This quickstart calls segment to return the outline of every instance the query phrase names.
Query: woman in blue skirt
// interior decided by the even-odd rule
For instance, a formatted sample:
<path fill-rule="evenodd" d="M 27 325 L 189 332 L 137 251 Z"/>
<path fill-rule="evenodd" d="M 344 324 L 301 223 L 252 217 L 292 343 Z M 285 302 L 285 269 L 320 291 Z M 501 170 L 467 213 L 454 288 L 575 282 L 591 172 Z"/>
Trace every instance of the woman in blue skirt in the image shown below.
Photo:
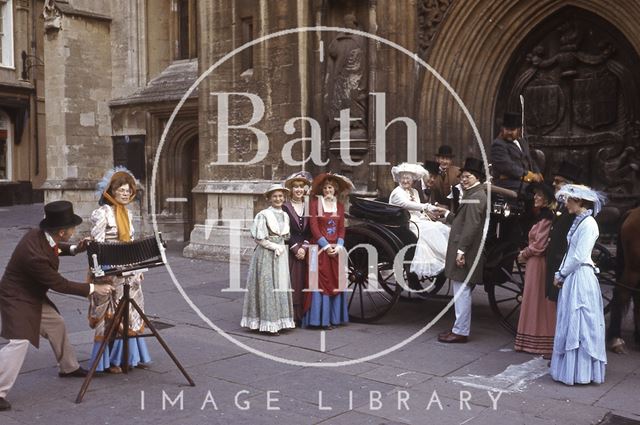
<path fill-rule="evenodd" d="M 606 353 L 605 346 L 605 328 L 602 297 L 596 274 L 597 270 L 591 258 L 591 253 L 599 234 L 598 226 L 594 218 L 600 211 L 604 200 L 604 196 L 586 186 L 568 184 L 562 187 L 555 195 L 558 200 L 565 203 L 569 212 L 577 215 L 567 236 L 568 250 L 555 276 L 554 285 L 560 288 L 557 306 L 557 319 L 550 373 L 553 379 L 569 385 L 595 383 L 603 383 L 605 378 Z"/>

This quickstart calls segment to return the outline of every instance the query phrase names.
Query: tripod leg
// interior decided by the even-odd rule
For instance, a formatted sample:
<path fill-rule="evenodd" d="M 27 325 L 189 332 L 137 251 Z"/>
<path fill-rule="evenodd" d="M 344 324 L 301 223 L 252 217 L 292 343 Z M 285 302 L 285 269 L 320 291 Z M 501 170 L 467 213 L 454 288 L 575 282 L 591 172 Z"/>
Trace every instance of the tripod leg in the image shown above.
<path fill-rule="evenodd" d="M 130 285 L 125 281 L 123 291 L 124 291 L 123 296 L 120 302 L 124 304 L 123 315 L 123 322 L 122 341 L 123 345 L 121 370 L 127 375 L 129 367 L 129 317 L 130 289 Z"/>
<path fill-rule="evenodd" d="M 122 313 L 125 305 L 119 305 L 116 310 L 112 321 L 107 331 L 103 337 L 103 340 L 100 345 L 97 355 L 92 364 L 75 401 L 77 403 L 81 403 L 85 394 L 94 375 L 98 364 L 101 359 L 107 345 L 111 339 L 119 325 L 122 319 Z"/>
<path fill-rule="evenodd" d="M 165 341 L 163 339 L 142 310 L 137 304 L 134 300 L 130 300 L 130 304 L 135 308 L 147 326 L 170 357 L 187 380 L 191 386 L 195 386 L 195 383 L 169 348 Z"/>

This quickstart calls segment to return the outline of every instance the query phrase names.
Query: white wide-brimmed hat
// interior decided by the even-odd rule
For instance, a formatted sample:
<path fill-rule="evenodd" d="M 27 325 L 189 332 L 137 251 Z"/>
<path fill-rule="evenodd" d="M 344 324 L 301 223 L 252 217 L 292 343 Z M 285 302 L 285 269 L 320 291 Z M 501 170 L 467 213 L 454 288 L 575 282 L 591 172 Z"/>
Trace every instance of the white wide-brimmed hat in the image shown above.
<path fill-rule="evenodd" d="M 291 190 L 294 182 L 298 181 L 303 182 L 305 186 L 310 186 L 313 179 L 312 175 L 307 171 L 300 171 L 290 175 L 284 182 L 284 186 L 290 190 Z"/>
<path fill-rule="evenodd" d="M 412 175 L 413 180 L 417 180 L 429 175 L 428 171 L 425 168 L 418 164 L 406 163 L 406 162 L 395 166 L 391 168 L 391 173 L 395 182 L 399 182 L 402 174 L 408 174 Z"/>
<path fill-rule="evenodd" d="M 566 184 L 561 187 L 555 195 L 557 200 L 565 204 L 568 198 L 580 199 L 593 202 L 594 206 L 594 215 L 597 215 L 601 210 L 603 205 L 606 203 L 607 199 L 605 194 L 583 185 L 570 184 Z"/>
<path fill-rule="evenodd" d="M 264 194 L 265 198 L 269 198 L 273 192 L 277 191 L 281 191 L 287 196 L 289 195 L 290 191 L 281 184 L 279 183 L 273 183 Z"/>

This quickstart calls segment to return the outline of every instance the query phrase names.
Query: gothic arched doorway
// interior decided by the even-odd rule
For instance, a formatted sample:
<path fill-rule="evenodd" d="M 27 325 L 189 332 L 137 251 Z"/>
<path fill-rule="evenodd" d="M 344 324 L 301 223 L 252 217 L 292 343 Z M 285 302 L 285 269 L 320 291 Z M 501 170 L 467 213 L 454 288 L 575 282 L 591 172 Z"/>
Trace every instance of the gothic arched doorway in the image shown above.
<path fill-rule="evenodd" d="M 607 192 L 615 203 L 628 206 L 640 195 L 640 97 L 640 56 L 620 31 L 603 18 L 579 8 L 567 7 L 550 16 L 534 29 L 515 50 L 502 81 L 495 111 L 494 128 L 495 132 L 504 111 L 520 111 L 520 94 L 525 98 L 525 133 L 531 145 L 542 150 L 546 157 L 545 176 L 549 176 L 564 158 L 583 167 L 583 181 Z"/>

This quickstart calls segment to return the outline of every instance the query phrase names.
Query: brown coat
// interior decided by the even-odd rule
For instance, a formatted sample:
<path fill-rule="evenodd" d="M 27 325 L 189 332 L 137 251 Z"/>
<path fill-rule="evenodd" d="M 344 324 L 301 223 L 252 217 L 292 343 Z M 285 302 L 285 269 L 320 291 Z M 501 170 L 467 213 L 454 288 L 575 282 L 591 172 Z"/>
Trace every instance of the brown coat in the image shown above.
<path fill-rule="evenodd" d="M 480 251 L 480 244 L 485 223 L 487 206 L 486 186 L 482 183 L 464 192 L 463 199 L 478 203 L 466 203 L 462 201 L 456 214 L 451 213 L 447 215 L 446 221 L 452 225 L 448 243 L 445 264 L 445 276 L 450 279 L 462 282 L 466 279 L 477 256 L 481 255 L 478 263 L 469 279 L 468 283 L 482 283 L 482 278 L 484 263 L 484 257 Z M 465 267 L 457 267 L 456 258 L 458 249 L 465 253 Z"/>
<path fill-rule="evenodd" d="M 7 339 L 28 339 L 34 347 L 39 347 L 39 341 L 42 305 L 45 301 L 54 307 L 56 306 L 46 297 L 49 289 L 64 293 L 87 297 L 91 286 L 87 283 L 71 282 L 58 273 L 59 261 L 42 230 L 34 229 L 26 233 L 15 248 L 0 283 L 0 315 L 2 322 L 1 336 Z M 59 246 L 62 251 L 61 255 L 69 255 L 68 247 Z"/>
<path fill-rule="evenodd" d="M 457 185 L 459 182 L 460 168 L 451 164 L 444 175 L 441 174 L 436 176 L 432 190 L 432 199 L 436 202 L 450 208 L 451 202 L 447 197 L 451 191 L 451 187 Z"/>

